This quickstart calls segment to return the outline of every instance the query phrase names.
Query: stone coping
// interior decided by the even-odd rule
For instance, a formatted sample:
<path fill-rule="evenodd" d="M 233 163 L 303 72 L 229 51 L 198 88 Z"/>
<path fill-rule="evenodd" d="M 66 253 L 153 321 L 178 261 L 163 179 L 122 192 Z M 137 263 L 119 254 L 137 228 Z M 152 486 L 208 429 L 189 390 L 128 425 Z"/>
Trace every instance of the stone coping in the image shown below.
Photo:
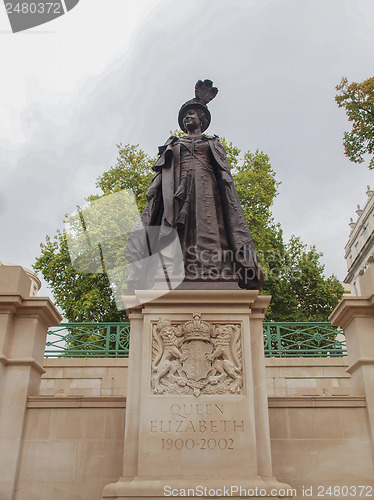
<path fill-rule="evenodd" d="M 344 296 L 339 303 L 330 316 L 329 319 L 333 325 L 339 325 L 344 331 L 354 318 L 372 318 L 374 313 L 374 294 L 370 296 Z"/>
<path fill-rule="evenodd" d="M 9 358 L 1 354 L 0 355 L 0 364 L 2 364 L 6 366 L 29 366 L 35 369 L 39 374 L 43 374 L 47 372 L 46 371 L 35 359 L 31 358 Z"/>
<path fill-rule="evenodd" d="M 265 366 L 279 366 L 292 367 L 292 366 L 299 367 L 301 366 L 305 367 L 318 366 L 322 367 L 331 366 L 339 366 L 348 367 L 349 363 L 347 357 L 341 357 L 319 358 L 308 357 L 300 358 L 279 358 L 273 357 L 271 358 L 265 358 Z"/>
<path fill-rule="evenodd" d="M 59 325 L 62 319 L 62 317 L 52 302 L 48 297 L 29 297 L 25 298 L 20 295 L 11 295 L 0 293 L 0 311 L 3 313 L 10 313 L 19 317 L 24 317 L 37 318 L 43 321 L 47 327 Z"/>
<path fill-rule="evenodd" d="M 106 408 L 110 407 L 119 408 L 126 408 L 126 397 L 112 396 L 98 396 L 98 397 L 78 395 L 64 397 L 58 396 L 29 396 L 28 401 L 27 408 Z M 269 408 L 319 408 L 342 407 L 366 407 L 365 396 L 293 396 L 279 397 L 273 396 L 268 398 L 268 404 Z"/>
<path fill-rule="evenodd" d="M 313 408 L 311 407 L 320 408 L 343 407 L 366 407 L 365 396 L 289 396 L 281 397 L 273 396 L 268 398 L 268 404 L 269 408 Z"/>
<path fill-rule="evenodd" d="M 158 290 L 137 290 L 134 297 L 125 297 L 130 301 L 132 299 L 141 301 L 140 307 L 146 307 L 151 306 L 152 308 L 157 304 L 187 304 L 196 303 L 198 304 L 207 303 L 216 305 L 217 303 L 230 304 L 251 304 L 257 301 L 267 305 L 272 298 L 268 296 L 259 296 L 257 290 L 244 290 L 240 289 L 234 290 L 209 290 L 205 289 L 187 290 L 175 290 L 175 289 L 161 295 Z"/>
<path fill-rule="evenodd" d="M 350 374 L 351 374 L 356 370 L 362 366 L 365 365 L 373 365 L 374 363 L 373 359 L 372 358 L 368 358 L 360 357 L 353 363 L 348 367 L 346 371 Z"/>
<path fill-rule="evenodd" d="M 28 399 L 27 408 L 126 408 L 126 397 L 110 396 L 98 396 L 98 397 L 79 395 L 75 395 L 73 396 L 68 396 L 64 397 L 58 396 L 30 396 Z"/>
<path fill-rule="evenodd" d="M 44 368 L 61 367 L 79 367 L 83 368 L 88 367 L 128 367 L 129 358 L 44 358 Z"/>
<path fill-rule="evenodd" d="M 129 358 L 44 358 L 44 367 L 48 368 L 51 367 L 107 367 L 128 367 Z M 270 367 L 275 366 L 299 367 L 302 366 L 319 366 L 323 367 L 330 366 L 339 366 L 348 367 L 349 363 L 347 357 L 317 358 L 277 358 L 265 358 L 265 365 Z"/>

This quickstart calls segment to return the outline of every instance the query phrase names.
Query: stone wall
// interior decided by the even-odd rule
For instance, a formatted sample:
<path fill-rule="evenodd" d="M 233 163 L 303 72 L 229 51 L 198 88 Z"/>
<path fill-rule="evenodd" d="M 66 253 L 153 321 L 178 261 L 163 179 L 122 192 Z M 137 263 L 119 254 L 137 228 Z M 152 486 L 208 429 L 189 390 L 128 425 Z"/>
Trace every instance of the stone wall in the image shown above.
<path fill-rule="evenodd" d="M 0 500 L 100 500 L 105 485 L 118 479 L 123 472 L 123 452 L 128 363 L 128 359 L 49 359 L 42 362 L 47 328 L 60 321 L 60 316 L 48 299 L 29 297 L 29 279 L 20 268 L 0 269 Z M 326 496 L 317 488 L 344 485 L 374 487 L 373 446 L 374 412 L 374 296 L 344 298 L 332 316 L 333 323 L 345 328 L 349 358 L 313 359 L 266 359 L 266 369 L 273 472 L 277 479 L 297 489 L 297 498 L 306 498 L 301 488 L 314 486 L 312 498 Z M 348 497 L 372 496 L 373 490 Z"/>
<path fill-rule="evenodd" d="M 46 372 L 42 377 L 40 395 L 29 397 L 28 401 L 19 474 L 15 500 L 96 500 L 100 500 L 103 486 L 118 479 L 121 474 L 122 466 L 128 359 L 46 359 L 44 366 Z M 368 422 L 364 396 L 353 396 L 347 366 L 347 358 L 297 358 L 283 359 L 266 359 L 266 372 L 269 394 L 269 410 L 273 471 L 278 480 L 289 484 L 302 493 L 302 487 L 319 486 L 373 484 L 373 465 Z"/>
<path fill-rule="evenodd" d="M 351 381 L 350 375 L 345 371 L 348 367 L 347 357 L 337 358 L 265 358 L 268 396 L 347 396 L 352 394 Z M 40 391 L 40 395 L 47 396 L 126 396 L 128 359 L 124 358 L 112 359 L 108 358 L 104 359 L 93 358 L 89 359 L 52 359 L 45 359 L 44 366 L 46 372 L 42 377 Z"/>
<path fill-rule="evenodd" d="M 30 397 L 28 403 L 15 500 L 93 500 L 100 499 L 103 488 L 106 484 L 117 480 L 122 471 L 125 412 L 125 397 L 104 397 L 70 396 L 68 397 Z"/>
<path fill-rule="evenodd" d="M 302 487 L 312 486 L 317 498 L 318 487 L 350 485 L 374 485 L 372 450 L 365 401 L 365 397 L 346 396 L 324 397 L 303 396 L 305 397 L 294 397 L 269 398 L 269 413 L 273 469 L 273 473 L 278 480 L 285 482 L 296 488 L 301 499 Z M 348 498 L 357 498 L 353 495 Z"/>
<path fill-rule="evenodd" d="M 45 359 L 44 366 L 46 372 L 42 377 L 39 396 L 29 397 L 16 500 L 49 500 L 52 494 L 56 500 L 74 499 L 91 500 L 99 499 L 104 485 L 117 480 L 121 476 L 127 381 L 128 359 Z M 368 483 L 373 468 L 365 403 L 365 398 L 353 395 L 350 376 L 347 372 L 347 358 L 267 358 L 266 364 L 272 455 L 274 474 L 278 479 L 302 491 L 302 487 Z"/>
<path fill-rule="evenodd" d="M 45 360 L 44 365 L 46 372 L 42 377 L 40 391 L 40 395 L 45 396 L 57 396 L 61 397 L 68 396 L 126 396 L 128 365 L 128 358 L 53 358 Z"/>

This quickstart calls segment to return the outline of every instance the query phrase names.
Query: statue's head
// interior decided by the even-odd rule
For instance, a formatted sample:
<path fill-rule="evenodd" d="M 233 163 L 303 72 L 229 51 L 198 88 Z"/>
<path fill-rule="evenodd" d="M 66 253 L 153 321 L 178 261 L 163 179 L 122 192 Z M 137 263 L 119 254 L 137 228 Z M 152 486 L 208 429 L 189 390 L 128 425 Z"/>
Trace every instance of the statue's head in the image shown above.
<path fill-rule="evenodd" d="M 192 99 L 183 104 L 179 111 L 178 120 L 179 125 L 182 130 L 187 133 L 187 129 L 184 123 L 184 119 L 186 116 L 188 111 L 192 109 L 198 114 L 201 124 L 201 131 L 204 132 L 208 128 L 211 121 L 211 115 L 206 105 L 209 102 L 215 97 L 219 90 L 211 85 L 213 85 L 211 80 L 205 80 L 203 81 L 199 80 L 195 86 L 195 98 Z"/>
<path fill-rule="evenodd" d="M 210 123 L 210 114 L 208 110 L 201 109 L 196 105 L 192 104 L 184 107 L 181 118 L 179 122 L 181 127 L 184 132 L 187 132 L 188 126 L 188 121 L 194 120 L 194 121 L 198 120 L 200 122 L 201 132 L 205 131 L 208 127 Z M 206 110 L 209 114 L 208 117 Z"/>

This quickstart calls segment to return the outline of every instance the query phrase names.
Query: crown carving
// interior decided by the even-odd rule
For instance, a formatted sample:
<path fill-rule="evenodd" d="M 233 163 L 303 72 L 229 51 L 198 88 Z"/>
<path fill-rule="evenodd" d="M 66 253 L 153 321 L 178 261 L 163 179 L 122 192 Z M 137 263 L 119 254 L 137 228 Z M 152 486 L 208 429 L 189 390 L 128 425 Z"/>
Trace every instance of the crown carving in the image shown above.
<path fill-rule="evenodd" d="M 184 341 L 191 340 L 210 340 L 212 328 L 211 324 L 205 321 L 201 320 L 201 313 L 197 312 L 193 312 L 193 318 L 195 319 L 186 322 L 183 327 L 184 335 Z"/>

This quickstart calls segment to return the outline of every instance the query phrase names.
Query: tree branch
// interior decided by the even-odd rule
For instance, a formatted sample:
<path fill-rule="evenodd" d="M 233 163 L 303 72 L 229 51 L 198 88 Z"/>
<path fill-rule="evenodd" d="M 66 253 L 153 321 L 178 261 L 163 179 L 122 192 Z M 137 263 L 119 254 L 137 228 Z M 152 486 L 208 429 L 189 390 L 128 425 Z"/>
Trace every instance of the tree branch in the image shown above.
<path fill-rule="evenodd" d="M 359 109 L 360 109 L 368 113 L 372 116 L 374 117 L 374 112 L 371 111 L 365 108 L 361 105 L 358 104 Z"/>

